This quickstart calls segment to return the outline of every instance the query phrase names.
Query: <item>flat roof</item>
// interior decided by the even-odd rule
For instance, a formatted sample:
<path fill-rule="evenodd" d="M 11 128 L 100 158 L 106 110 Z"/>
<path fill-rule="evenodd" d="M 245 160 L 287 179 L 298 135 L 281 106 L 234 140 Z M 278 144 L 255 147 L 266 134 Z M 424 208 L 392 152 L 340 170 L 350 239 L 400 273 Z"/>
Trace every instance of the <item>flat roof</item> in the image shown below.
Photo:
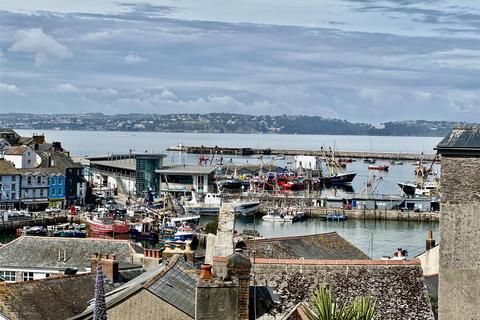
<path fill-rule="evenodd" d="M 209 166 L 189 165 L 176 165 L 172 166 L 167 166 L 161 169 L 155 171 L 158 173 L 166 175 L 170 175 L 177 174 L 181 175 L 194 174 L 209 174 L 215 171 L 218 167 L 219 166 Z"/>
<path fill-rule="evenodd" d="M 101 165 L 103 166 L 116 168 L 129 170 L 136 171 L 136 159 L 130 158 L 129 159 L 109 160 L 104 160 L 98 161 L 90 160 L 90 165 L 92 166 L 97 165 Z"/>

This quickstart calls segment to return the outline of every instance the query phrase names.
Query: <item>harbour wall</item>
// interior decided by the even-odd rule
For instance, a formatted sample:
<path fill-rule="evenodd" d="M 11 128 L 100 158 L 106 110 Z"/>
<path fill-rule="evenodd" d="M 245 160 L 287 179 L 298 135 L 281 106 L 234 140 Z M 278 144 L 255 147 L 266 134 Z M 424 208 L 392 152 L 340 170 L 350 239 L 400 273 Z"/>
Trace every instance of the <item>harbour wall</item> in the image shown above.
<path fill-rule="evenodd" d="M 309 207 L 305 209 L 308 216 L 313 217 L 321 217 L 328 214 L 342 214 L 351 219 L 380 220 L 414 221 L 424 221 L 439 222 L 439 212 L 417 212 L 411 211 L 389 210 L 380 210 L 358 209 L 330 209 L 315 207 Z"/>
<path fill-rule="evenodd" d="M 42 226 L 51 225 L 59 223 L 64 223 L 68 222 L 68 216 L 66 215 L 45 216 L 31 217 L 33 218 L 14 220 L 0 220 L 0 232 L 13 232 L 20 228 L 22 228 L 25 226 Z"/>
<path fill-rule="evenodd" d="M 246 156 L 253 155 L 277 155 L 294 156 L 298 155 L 311 156 L 322 156 L 329 153 L 329 150 L 295 149 L 288 149 L 252 148 L 205 146 L 173 146 L 166 149 L 169 151 L 182 151 L 195 154 L 212 154 L 235 155 L 242 155 Z M 433 154 L 398 153 L 388 152 L 376 152 L 354 151 L 339 151 L 335 150 L 335 156 L 339 158 L 358 158 L 385 159 L 417 161 L 421 160 L 428 161 L 433 161 L 437 157 Z"/>

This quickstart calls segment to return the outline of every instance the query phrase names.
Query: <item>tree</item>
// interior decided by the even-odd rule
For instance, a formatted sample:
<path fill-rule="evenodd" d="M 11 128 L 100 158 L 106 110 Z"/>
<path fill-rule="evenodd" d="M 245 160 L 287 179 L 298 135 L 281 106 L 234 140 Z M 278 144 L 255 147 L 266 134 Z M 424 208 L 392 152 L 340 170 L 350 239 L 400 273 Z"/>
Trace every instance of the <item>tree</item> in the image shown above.
<path fill-rule="evenodd" d="M 217 234 L 218 224 L 218 216 L 217 216 L 210 222 L 205 226 L 205 233 L 208 234 L 208 233 Z"/>
<path fill-rule="evenodd" d="M 107 320 L 107 308 L 105 299 L 104 276 L 103 270 L 100 263 L 97 268 L 97 272 L 95 290 L 95 298 L 94 296 L 95 302 L 94 307 L 93 320 Z"/>
<path fill-rule="evenodd" d="M 320 286 L 316 291 L 313 298 L 313 305 L 314 309 L 313 311 L 308 308 L 305 310 L 308 318 L 311 320 L 366 320 L 379 319 L 376 313 L 376 302 L 374 298 L 370 296 L 365 297 L 361 296 L 356 298 L 349 304 L 338 304 L 330 290 L 324 286 Z"/>

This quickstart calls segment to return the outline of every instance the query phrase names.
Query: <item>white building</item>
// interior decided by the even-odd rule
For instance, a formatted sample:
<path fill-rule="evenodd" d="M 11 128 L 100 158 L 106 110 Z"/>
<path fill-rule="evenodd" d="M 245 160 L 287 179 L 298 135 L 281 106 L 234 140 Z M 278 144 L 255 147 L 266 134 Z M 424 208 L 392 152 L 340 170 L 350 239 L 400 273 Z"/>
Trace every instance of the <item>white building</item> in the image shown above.
<path fill-rule="evenodd" d="M 13 163 L 17 169 L 28 168 L 33 168 L 38 166 L 41 162 L 41 157 L 34 152 L 30 147 L 26 146 L 17 146 L 9 149 L 4 153 L 4 159 Z"/>
<path fill-rule="evenodd" d="M 165 167 L 159 170 L 155 170 L 158 175 L 159 173 L 159 184 L 160 182 L 159 190 L 169 192 L 173 191 L 178 192 L 188 192 L 194 190 L 198 193 L 202 193 L 213 192 L 214 186 L 214 176 L 217 166 L 189 166 L 179 165 L 175 166 Z"/>
<path fill-rule="evenodd" d="M 294 167 L 296 170 L 299 169 L 303 169 L 316 170 L 320 168 L 320 163 L 318 158 L 314 156 L 295 156 L 294 161 Z"/>
<path fill-rule="evenodd" d="M 14 166 L 12 162 L 4 160 L 0 160 L 0 209 L 10 208 L 18 205 L 20 198 L 20 174 Z"/>

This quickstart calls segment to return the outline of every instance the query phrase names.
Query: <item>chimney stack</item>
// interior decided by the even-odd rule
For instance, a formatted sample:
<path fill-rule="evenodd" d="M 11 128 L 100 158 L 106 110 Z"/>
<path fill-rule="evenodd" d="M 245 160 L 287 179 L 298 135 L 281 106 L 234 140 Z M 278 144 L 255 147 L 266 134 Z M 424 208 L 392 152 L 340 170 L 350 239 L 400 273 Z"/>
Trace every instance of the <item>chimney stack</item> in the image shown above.
<path fill-rule="evenodd" d="M 428 237 L 426 241 L 426 251 L 427 251 L 435 247 L 435 240 L 433 238 L 433 231 L 430 229 L 428 233 Z"/>
<path fill-rule="evenodd" d="M 249 257 L 243 254 L 243 250 L 240 248 L 235 249 L 235 253 L 229 256 L 227 262 L 227 278 L 233 277 L 238 279 L 239 288 L 238 291 L 238 320 L 249 320 L 249 299 L 250 277 L 251 263 Z"/>
<path fill-rule="evenodd" d="M 104 273 L 107 278 L 114 283 L 118 282 L 119 276 L 119 262 L 115 254 L 110 255 L 106 254 L 102 257 L 102 255 L 98 253 L 94 253 L 90 259 L 91 263 L 91 271 L 92 273 L 96 272 L 98 264 L 102 266 Z"/>
<path fill-rule="evenodd" d="M 110 256 L 106 254 L 106 257 L 100 261 L 102 265 L 105 274 L 113 283 L 118 282 L 119 276 L 119 262 L 117 259 L 115 254 L 111 254 Z"/>

